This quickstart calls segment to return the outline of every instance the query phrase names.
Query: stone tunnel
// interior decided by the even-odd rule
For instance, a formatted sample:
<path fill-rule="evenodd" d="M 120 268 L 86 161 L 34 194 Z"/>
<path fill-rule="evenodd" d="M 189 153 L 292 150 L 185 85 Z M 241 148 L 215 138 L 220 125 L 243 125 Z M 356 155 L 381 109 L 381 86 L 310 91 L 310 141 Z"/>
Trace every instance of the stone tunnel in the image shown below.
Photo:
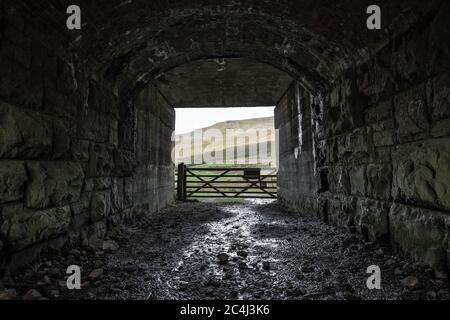
<path fill-rule="evenodd" d="M 382 30 L 368 30 L 366 9 L 372 1 L 328 1 L 312 0 L 290 1 L 218 1 L 214 0 L 134 1 L 74 1 L 81 9 L 81 29 L 69 30 L 66 26 L 68 0 L 31 1 L 1 0 L 0 5 L 0 268 L 13 270 L 34 260 L 47 248 L 87 245 L 103 238 L 111 228 L 141 221 L 175 203 L 173 188 L 174 168 L 171 158 L 175 120 L 174 107 L 228 107 L 243 106 L 275 106 L 275 125 L 279 132 L 278 201 L 290 212 L 318 219 L 374 242 L 387 244 L 398 253 L 427 264 L 442 273 L 448 273 L 450 259 L 450 3 L 443 0 L 420 0 L 377 1 L 382 10 Z M 217 68 L 222 62 L 228 67 L 221 72 Z"/>

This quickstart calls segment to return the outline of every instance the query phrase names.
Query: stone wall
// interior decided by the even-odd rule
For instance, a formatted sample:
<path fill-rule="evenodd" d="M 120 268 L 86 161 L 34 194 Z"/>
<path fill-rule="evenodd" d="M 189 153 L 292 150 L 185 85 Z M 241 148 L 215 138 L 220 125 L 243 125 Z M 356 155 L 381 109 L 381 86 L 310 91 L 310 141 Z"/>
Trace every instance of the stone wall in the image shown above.
<path fill-rule="evenodd" d="M 275 127 L 277 131 L 279 152 L 278 157 L 278 197 L 281 202 L 291 209 L 307 213 L 315 212 L 317 190 L 317 186 L 315 174 L 314 152 L 311 125 L 311 108 L 314 101 L 313 96 L 296 82 L 294 82 L 285 93 L 275 108 Z"/>
<path fill-rule="evenodd" d="M 134 210 L 139 213 L 154 212 L 166 206 L 174 201 L 174 164 L 171 156 L 174 149 L 174 137 L 172 136 L 175 126 L 175 111 L 153 85 L 139 93 L 135 101 L 135 105 L 137 112 L 136 166 L 134 184 Z"/>
<path fill-rule="evenodd" d="M 173 171 L 170 165 L 170 137 L 174 127 L 173 110 L 155 90 L 150 87 L 145 90 L 152 93 L 137 100 L 135 107 L 132 101 L 122 102 L 112 84 L 78 67 L 77 57 L 64 46 L 65 42 L 54 30 L 47 29 L 46 24 L 32 17 L 30 12 L 2 4 L 0 8 L 0 143 L 0 270 L 8 265 L 13 268 L 34 258 L 43 248 L 73 243 L 95 244 L 102 240 L 106 233 L 116 225 L 128 222 L 138 214 L 154 212 L 171 201 L 173 193 L 169 188 L 173 180 Z M 160 146 L 159 140 L 162 136 L 168 143 Z M 145 179 L 149 179 L 148 186 L 142 183 Z M 156 187 L 161 191 L 156 195 Z"/>
<path fill-rule="evenodd" d="M 330 222 L 363 234 L 368 240 L 389 243 L 397 250 L 429 264 L 441 271 L 448 270 L 450 255 L 449 246 L 450 202 L 450 38 L 448 33 L 450 22 L 445 16 L 448 5 L 428 17 L 419 24 L 393 40 L 363 64 L 347 70 L 337 79 L 329 95 L 323 97 L 317 96 L 312 99 L 311 109 L 301 111 L 301 116 L 309 117 L 311 110 L 313 122 L 311 127 L 315 149 L 316 179 L 318 191 L 316 199 L 316 214 Z M 310 179 L 310 175 L 298 176 L 298 183 L 285 184 L 297 171 L 285 167 L 295 168 L 304 164 L 304 159 L 293 160 L 294 147 L 302 145 L 295 141 L 286 140 L 290 125 L 292 134 L 296 135 L 295 123 L 285 120 L 290 117 L 281 115 L 281 108 L 296 100 L 289 91 L 277 107 L 279 119 L 283 124 L 280 133 L 281 143 L 288 141 L 286 150 L 281 148 L 280 197 L 287 197 L 287 203 L 309 200 L 311 195 L 303 196 L 302 188 Z"/>

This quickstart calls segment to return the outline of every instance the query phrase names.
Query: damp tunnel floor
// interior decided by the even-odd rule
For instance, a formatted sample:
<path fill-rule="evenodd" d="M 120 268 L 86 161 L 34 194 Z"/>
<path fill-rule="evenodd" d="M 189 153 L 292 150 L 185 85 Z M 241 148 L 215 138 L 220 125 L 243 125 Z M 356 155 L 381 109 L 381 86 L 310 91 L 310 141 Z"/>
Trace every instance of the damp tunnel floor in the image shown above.
<path fill-rule="evenodd" d="M 173 205 L 150 217 L 140 226 L 126 227 L 109 234 L 109 238 L 119 245 L 97 250 L 90 248 L 74 249 L 64 254 L 48 254 L 38 261 L 17 272 L 11 279 L 19 293 L 34 288 L 41 292 L 43 296 L 55 299 L 253 299 L 449 299 L 447 283 L 437 278 L 431 268 L 395 255 L 387 248 L 365 241 L 358 236 L 314 218 L 287 212 L 276 202 L 269 200 L 246 200 L 238 203 L 190 202 Z M 65 281 L 66 277 L 58 266 L 68 264 L 80 264 L 82 272 L 82 290 L 67 290 Z M 369 265 L 378 265 L 381 270 L 381 290 L 369 290 L 365 284 L 369 276 L 366 272 Z"/>

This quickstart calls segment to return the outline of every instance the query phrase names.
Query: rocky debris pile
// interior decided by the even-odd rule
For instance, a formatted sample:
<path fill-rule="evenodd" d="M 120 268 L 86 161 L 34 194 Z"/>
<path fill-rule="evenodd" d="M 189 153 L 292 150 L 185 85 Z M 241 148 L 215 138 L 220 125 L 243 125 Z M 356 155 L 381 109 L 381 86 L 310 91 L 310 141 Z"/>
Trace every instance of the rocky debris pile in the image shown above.
<path fill-rule="evenodd" d="M 0 300 L 43 300 L 63 298 L 70 294 L 67 284 L 67 279 L 71 274 L 67 274 L 67 268 L 72 265 L 79 266 L 81 271 L 80 279 L 82 288 L 87 289 L 94 286 L 99 286 L 102 278 L 106 272 L 105 267 L 108 253 L 112 253 L 120 249 L 119 243 L 124 241 L 124 240 L 130 232 L 126 227 L 121 227 L 120 231 L 115 230 L 108 233 L 108 236 L 104 239 L 97 239 L 97 241 L 92 241 L 89 245 L 78 248 L 67 248 L 60 251 L 53 250 L 49 248 L 43 253 L 42 257 L 31 264 L 25 266 L 16 271 L 12 274 L 6 274 L 0 283 Z M 89 297 L 93 298 L 95 297 L 92 293 Z"/>

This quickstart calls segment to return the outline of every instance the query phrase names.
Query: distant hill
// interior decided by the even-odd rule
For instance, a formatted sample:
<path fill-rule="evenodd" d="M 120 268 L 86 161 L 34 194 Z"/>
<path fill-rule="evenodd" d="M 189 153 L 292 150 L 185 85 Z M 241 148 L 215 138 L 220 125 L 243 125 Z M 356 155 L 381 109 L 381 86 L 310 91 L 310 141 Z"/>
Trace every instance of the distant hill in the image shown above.
<path fill-rule="evenodd" d="M 203 135 L 202 148 L 200 151 L 200 143 L 195 149 L 194 142 L 195 131 L 183 134 L 176 135 L 176 154 L 175 159 L 176 163 L 182 162 L 189 163 L 194 163 L 194 159 L 202 159 L 194 164 L 208 163 L 221 163 L 214 161 L 210 161 L 204 158 L 205 154 L 212 154 L 213 157 L 218 156 L 222 153 L 222 159 L 228 163 L 236 162 L 240 164 L 255 164 L 268 165 L 272 167 L 276 167 L 276 153 L 275 140 L 274 117 L 264 117 L 259 118 L 240 120 L 230 120 L 218 123 L 208 127 L 200 128 Z M 223 136 L 222 141 L 216 140 L 216 153 L 212 152 L 214 143 L 214 140 L 210 141 L 212 136 L 219 138 Z M 256 157 L 250 158 L 249 155 L 250 151 L 258 150 Z M 234 134 L 234 143 L 229 141 L 233 141 L 232 136 Z M 267 152 L 265 152 L 265 145 L 267 145 Z M 241 157 L 237 156 L 239 150 Z M 228 140 L 228 145 L 225 144 Z"/>

